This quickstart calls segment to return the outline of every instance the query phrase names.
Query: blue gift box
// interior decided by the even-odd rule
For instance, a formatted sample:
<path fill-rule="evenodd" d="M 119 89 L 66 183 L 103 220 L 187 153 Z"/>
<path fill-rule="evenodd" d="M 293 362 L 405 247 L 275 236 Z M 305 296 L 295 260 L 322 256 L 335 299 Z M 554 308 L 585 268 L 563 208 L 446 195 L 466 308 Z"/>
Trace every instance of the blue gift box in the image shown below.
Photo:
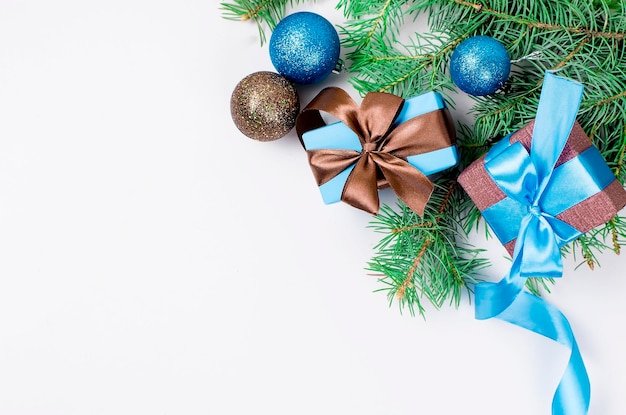
<path fill-rule="evenodd" d="M 306 132 L 301 136 L 306 150 L 332 149 L 362 151 L 362 146 L 357 134 L 341 122 L 337 122 Z M 459 160 L 457 148 L 454 142 L 455 137 L 450 137 L 449 145 L 437 150 L 407 157 L 407 162 L 426 175 L 431 175 L 456 165 Z M 446 108 L 445 103 L 441 95 L 436 92 L 428 92 L 406 100 L 393 125 L 396 126 L 415 117 L 434 111 Z M 328 204 L 339 202 L 346 182 L 355 165 L 353 164 L 329 181 L 319 186 L 324 202 Z"/>

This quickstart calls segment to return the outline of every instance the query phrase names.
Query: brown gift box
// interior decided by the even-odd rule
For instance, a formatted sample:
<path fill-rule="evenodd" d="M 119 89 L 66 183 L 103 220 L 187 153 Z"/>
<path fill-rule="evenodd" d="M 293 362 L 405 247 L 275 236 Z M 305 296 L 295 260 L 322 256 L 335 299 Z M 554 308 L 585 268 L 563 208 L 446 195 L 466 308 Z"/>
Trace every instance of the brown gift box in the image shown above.
<path fill-rule="evenodd" d="M 626 192 L 617 180 L 613 180 L 610 184 L 601 191 L 555 216 L 568 223 L 583 233 L 605 223 L 614 217 L 619 210 L 626 206 Z M 507 197 L 494 181 L 485 168 L 485 155 L 474 162 L 460 174 L 458 180 L 481 212 L 498 202 Z M 561 154 L 555 166 L 556 167 L 579 155 L 593 145 L 577 121 L 572 130 Z M 510 136 L 510 143 L 519 142 L 530 152 L 534 120 L 521 129 Z M 501 241 L 512 256 L 515 244 L 515 238 L 511 241 Z"/>

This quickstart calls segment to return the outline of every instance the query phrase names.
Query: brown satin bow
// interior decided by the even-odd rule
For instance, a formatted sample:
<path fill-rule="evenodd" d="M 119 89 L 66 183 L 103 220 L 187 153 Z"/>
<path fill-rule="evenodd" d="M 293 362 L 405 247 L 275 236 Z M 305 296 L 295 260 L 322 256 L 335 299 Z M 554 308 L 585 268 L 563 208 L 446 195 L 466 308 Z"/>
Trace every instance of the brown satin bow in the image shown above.
<path fill-rule="evenodd" d="M 346 182 L 342 193 L 341 200 L 355 207 L 375 215 L 379 209 L 378 187 L 386 182 L 406 205 L 421 216 L 435 186 L 424 174 L 406 161 L 407 156 L 429 152 L 449 146 L 454 142 L 454 129 L 446 109 L 433 111 L 413 118 L 393 128 L 393 124 L 404 104 L 404 99 L 394 95 L 385 93 L 370 93 L 365 96 L 360 108 L 344 90 L 334 87 L 330 87 L 321 91 L 299 115 L 296 124 L 297 133 L 301 141 L 304 133 L 326 125 L 321 116 L 320 111 L 326 112 L 334 116 L 356 133 L 362 145 L 362 151 L 330 149 L 307 150 L 310 165 L 318 185 L 324 184 L 351 165 L 356 163 Z"/>

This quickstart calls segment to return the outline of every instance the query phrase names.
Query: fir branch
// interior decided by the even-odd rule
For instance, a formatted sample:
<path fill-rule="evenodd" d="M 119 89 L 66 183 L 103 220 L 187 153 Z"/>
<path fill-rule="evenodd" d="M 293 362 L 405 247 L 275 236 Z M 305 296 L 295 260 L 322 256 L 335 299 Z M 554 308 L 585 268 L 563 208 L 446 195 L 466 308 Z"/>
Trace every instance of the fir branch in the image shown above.
<path fill-rule="evenodd" d="M 602 100 L 595 102 L 592 105 L 595 107 L 605 105 L 610 103 L 616 100 L 626 98 L 626 91 L 623 91 L 619 93 L 602 99 Z"/>
<path fill-rule="evenodd" d="M 584 38 L 583 38 L 575 49 L 574 49 L 566 56 L 556 65 L 551 69 L 555 71 L 562 69 L 568 62 L 569 62 L 581 52 L 583 48 L 589 41 L 589 37 L 588 36 Z"/>
<path fill-rule="evenodd" d="M 583 258 L 584 258 L 584 261 L 591 270 L 595 270 L 595 265 L 597 261 L 594 251 L 590 248 L 591 244 L 589 243 L 588 239 L 583 237 L 577 241 Z"/>
<path fill-rule="evenodd" d="M 527 278 L 525 283 L 525 287 L 527 288 L 529 292 L 537 296 L 541 296 L 543 292 L 551 293 L 551 285 L 554 285 L 555 280 L 551 278 Z"/>
<path fill-rule="evenodd" d="M 459 227 L 455 217 L 449 215 L 451 206 L 460 204 L 457 199 L 462 193 L 455 181 L 448 178 L 439 181 L 422 219 L 399 201 L 397 211 L 385 205 L 369 226 L 386 235 L 376 247 L 377 252 L 368 265 L 368 269 L 376 272 L 383 286 L 379 291 L 386 291 L 391 305 L 396 300 L 401 311 L 406 308 L 414 315 L 416 311 L 422 316 L 425 311 L 423 300 L 429 301 L 435 308 L 439 308 L 449 299 L 450 303 L 458 306 L 464 291 L 470 292 L 480 270 L 487 266 L 487 261 L 479 256 L 480 251 L 468 245 L 464 234 Z"/>
<path fill-rule="evenodd" d="M 416 257 L 408 271 L 406 276 L 398 288 L 396 292 L 396 298 L 399 300 L 403 300 L 405 297 L 407 288 L 413 288 L 414 286 L 413 282 L 417 268 L 421 261 L 429 246 L 433 240 L 429 238 L 426 238 L 423 243 Z"/>
<path fill-rule="evenodd" d="M 397 41 L 396 37 L 400 27 L 404 24 L 405 6 L 406 0 L 379 0 L 373 1 L 365 0 L 339 1 L 338 8 L 344 8 L 344 16 L 348 19 L 345 24 L 338 27 L 343 46 L 346 51 L 346 59 L 350 61 L 354 60 L 355 55 L 364 54 L 374 49 L 371 44 L 377 38 L 390 39 L 392 43 Z"/>
<path fill-rule="evenodd" d="M 622 142 L 619 149 L 619 155 L 616 160 L 614 170 L 614 174 L 619 181 L 624 184 L 624 167 L 626 152 L 626 125 L 623 126 Z"/>
<path fill-rule="evenodd" d="M 616 224 L 616 219 L 613 219 L 609 221 L 607 225 L 611 233 L 611 241 L 613 245 L 613 250 L 618 256 L 621 252 L 621 247 L 619 241 L 619 233 Z"/>
<path fill-rule="evenodd" d="M 362 46 L 368 44 L 375 33 L 384 25 L 386 26 L 386 21 L 391 8 L 392 0 L 386 0 L 382 7 L 377 16 L 372 19 L 371 23 L 371 27 L 362 41 Z M 382 30 L 384 31 L 384 26 Z"/>
<path fill-rule="evenodd" d="M 408 272 L 406 277 L 396 293 L 396 297 L 401 301 L 404 297 L 406 292 L 406 288 L 413 287 L 413 279 L 417 268 L 427 250 L 433 241 L 431 238 L 426 238 L 423 243 L 421 248 Z M 451 194 L 456 186 L 456 182 L 451 182 L 447 191 L 441 203 L 438 214 L 442 215 L 447 208 Z M 460 280 L 461 284 L 463 284 L 462 279 L 459 279 L 458 274 L 450 260 L 448 263 L 455 278 Z M 410 229 L 417 229 L 417 227 L 404 227 L 401 232 L 405 232 Z M 431 229 L 434 228 L 434 224 L 430 223 L 429 222 L 421 225 L 428 225 Z M 438 216 L 436 220 L 437 225 L 443 216 Z M 398 229 L 394 229 L 391 233 L 398 233 Z M 422 226 L 422 230 L 426 227 Z"/>
<path fill-rule="evenodd" d="M 558 31 L 563 30 L 575 34 L 583 34 L 589 37 L 598 37 L 617 40 L 623 40 L 626 35 L 626 33 L 622 32 L 600 31 L 578 26 L 571 26 L 559 24 L 549 23 L 524 18 L 496 10 L 488 7 L 481 3 L 475 3 L 463 0 L 449 0 L 461 6 L 472 8 L 477 13 L 483 13 L 500 20 L 504 20 L 527 26 L 527 27 L 537 29 L 549 31 Z"/>
<path fill-rule="evenodd" d="M 404 50 L 394 46 L 383 36 L 379 34 L 371 40 L 370 48 L 357 50 L 349 56 L 352 61 L 350 71 L 357 73 L 349 81 L 362 93 L 374 91 L 393 93 L 400 96 L 409 97 L 430 90 L 437 90 L 443 93 L 454 89 L 451 81 L 445 73 L 445 58 L 463 38 L 448 39 L 444 36 L 431 34 L 415 35 L 410 44 L 400 45 Z"/>
<path fill-rule="evenodd" d="M 593 270 L 599 264 L 598 255 L 607 250 L 611 250 L 618 255 L 621 253 L 621 247 L 626 244 L 626 221 L 622 216 L 618 215 L 604 225 L 586 233 L 572 243 L 572 253 L 575 261 L 580 253 L 582 259 L 578 266 L 586 265 Z M 605 242 L 610 239 L 609 245 Z"/>
<path fill-rule="evenodd" d="M 267 41 L 265 29 L 273 30 L 280 21 L 285 15 L 288 5 L 292 7 L 306 0 L 231 0 L 231 3 L 224 2 L 220 4 L 223 18 L 228 20 L 245 22 L 251 20 L 257 24 L 261 46 Z"/>
<path fill-rule="evenodd" d="M 267 0 L 260 2 L 253 10 L 247 10 L 246 14 L 240 17 L 242 21 L 246 21 L 252 19 L 256 19 L 259 17 L 259 13 L 264 9 L 266 9 L 269 5 L 271 1 L 272 0 Z"/>

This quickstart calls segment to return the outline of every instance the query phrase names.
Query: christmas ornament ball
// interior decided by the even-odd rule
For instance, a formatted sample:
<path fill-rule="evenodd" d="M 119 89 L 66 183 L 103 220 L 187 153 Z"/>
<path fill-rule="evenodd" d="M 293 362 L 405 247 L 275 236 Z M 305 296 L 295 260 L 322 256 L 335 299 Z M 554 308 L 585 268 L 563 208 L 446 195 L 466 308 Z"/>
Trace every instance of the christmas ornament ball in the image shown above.
<path fill-rule="evenodd" d="M 463 91 L 469 94 L 479 96 L 492 94 L 502 87 L 509 77 L 511 65 L 509 53 L 500 42 L 488 36 L 474 36 L 465 40 L 458 45 L 452 54 L 450 60 L 450 72 L 453 82 Z"/>
<path fill-rule="evenodd" d="M 309 84 L 316 83 L 326 78 L 336 67 L 339 59 L 340 43 L 338 35 L 332 24 L 322 16 L 311 12 L 298 12 L 287 16 L 278 23 L 271 36 L 269 46 L 270 58 L 277 71 L 292 81 L 299 84 Z"/>
<path fill-rule="evenodd" d="M 237 84 L 231 96 L 230 108 L 232 118 L 237 128 L 247 137 L 264 142 L 276 140 L 284 136 L 293 128 L 300 109 L 299 97 L 293 84 L 284 77 L 274 72 L 262 71 L 248 75 Z"/>

